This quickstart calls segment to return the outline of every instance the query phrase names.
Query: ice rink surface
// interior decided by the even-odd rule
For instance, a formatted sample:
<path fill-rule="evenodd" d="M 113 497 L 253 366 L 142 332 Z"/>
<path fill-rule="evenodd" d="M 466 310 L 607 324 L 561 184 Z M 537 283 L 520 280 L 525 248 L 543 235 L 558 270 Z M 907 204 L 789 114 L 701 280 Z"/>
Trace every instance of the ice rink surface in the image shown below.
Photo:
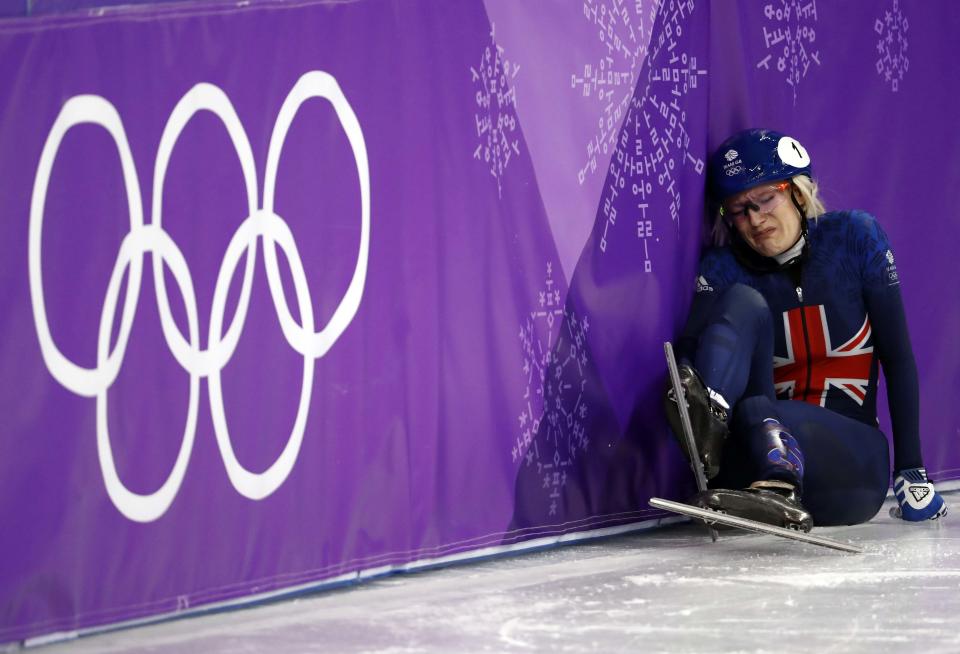
<path fill-rule="evenodd" d="M 247 652 L 671 652 L 866 652 L 891 651 L 960 652 L 960 492 L 944 495 L 954 513 L 938 523 L 909 524 L 887 517 L 891 499 L 872 522 L 861 526 L 815 529 L 815 533 L 864 545 L 865 554 L 850 554 L 764 535 L 724 531 L 714 545 L 701 527 L 683 524 L 585 543 L 412 574 L 381 577 L 360 585 L 244 609 L 117 631 L 36 648 L 41 653 L 162 652 L 242 653 Z"/>

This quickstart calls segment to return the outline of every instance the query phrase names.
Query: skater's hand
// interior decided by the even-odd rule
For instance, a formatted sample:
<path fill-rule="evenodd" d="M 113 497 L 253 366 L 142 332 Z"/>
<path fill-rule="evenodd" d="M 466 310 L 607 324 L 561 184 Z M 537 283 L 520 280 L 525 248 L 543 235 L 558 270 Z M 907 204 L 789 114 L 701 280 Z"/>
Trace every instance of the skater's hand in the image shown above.
<path fill-rule="evenodd" d="M 908 521 L 935 520 L 947 515 L 947 508 L 941 495 L 936 492 L 933 483 L 929 481 L 923 468 L 915 468 L 901 471 L 896 475 L 894 483 L 894 490 L 899 506 L 890 510 L 891 517 L 896 517 Z"/>

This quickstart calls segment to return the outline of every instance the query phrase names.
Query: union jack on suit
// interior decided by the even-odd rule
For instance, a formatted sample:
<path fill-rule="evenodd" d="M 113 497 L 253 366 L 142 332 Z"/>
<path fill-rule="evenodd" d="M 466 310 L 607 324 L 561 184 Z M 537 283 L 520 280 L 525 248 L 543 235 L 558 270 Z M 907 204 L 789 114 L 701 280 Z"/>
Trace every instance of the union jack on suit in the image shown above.
<path fill-rule="evenodd" d="M 678 348 L 682 356 L 696 349 L 697 336 L 715 299 L 736 283 L 758 290 L 769 307 L 773 323 L 773 380 L 777 397 L 815 405 L 876 428 L 878 379 L 882 364 L 891 410 L 894 447 L 894 469 L 921 467 L 918 379 L 901 298 L 899 274 L 888 238 L 875 219 L 864 211 L 831 212 L 809 221 L 806 254 L 793 271 L 757 271 L 745 266 L 730 246 L 709 249 L 701 259 L 696 293 L 687 326 Z"/>
<path fill-rule="evenodd" d="M 774 380 L 777 393 L 791 399 L 797 399 L 826 407 L 828 390 L 832 387 L 844 392 L 854 401 L 862 406 L 867 394 L 873 350 L 869 317 L 865 317 L 861 328 L 844 343 L 836 348 L 832 346 L 825 305 L 801 307 L 784 312 L 783 321 L 786 349 L 786 357 L 774 356 Z"/>

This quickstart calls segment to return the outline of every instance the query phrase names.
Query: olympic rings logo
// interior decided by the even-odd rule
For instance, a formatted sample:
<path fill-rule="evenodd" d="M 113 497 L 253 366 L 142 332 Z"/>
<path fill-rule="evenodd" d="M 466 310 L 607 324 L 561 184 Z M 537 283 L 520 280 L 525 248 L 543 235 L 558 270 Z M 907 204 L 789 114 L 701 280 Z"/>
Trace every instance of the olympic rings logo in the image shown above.
<path fill-rule="evenodd" d="M 368 264 L 370 229 L 370 184 L 367 152 L 360 123 L 334 77 L 322 71 L 310 71 L 297 81 L 280 108 L 269 143 L 262 203 L 259 207 L 256 164 L 248 137 L 230 100 L 220 88 L 207 83 L 196 84 L 175 106 L 162 133 L 155 162 L 150 223 L 144 224 L 139 181 L 122 121 L 114 105 L 98 95 L 77 95 L 64 104 L 50 131 L 41 154 L 31 200 L 28 254 L 29 280 L 33 314 L 44 362 L 55 379 L 72 393 L 97 399 L 96 421 L 98 458 L 109 498 L 124 516 L 139 523 L 156 520 L 167 511 L 182 483 L 195 438 L 200 377 L 207 377 L 211 413 L 218 447 L 230 481 L 240 494 L 256 501 L 265 498 L 283 484 L 296 462 L 303 439 L 312 387 L 314 362 L 328 351 L 354 318 L 362 297 Z M 119 155 L 128 204 L 131 231 L 123 238 L 109 282 L 99 321 L 96 368 L 81 367 L 64 356 L 52 338 L 48 323 L 41 274 L 41 241 L 44 207 L 53 164 L 64 136 L 72 127 L 86 123 L 102 126 L 112 137 Z M 274 193 L 279 160 L 287 132 L 302 103 L 314 97 L 329 100 L 346 134 L 355 159 L 361 196 L 361 234 L 356 264 L 350 284 L 326 326 L 314 332 L 312 302 L 301 257 L 288 224 L 274 212 Z M 174 357 L 190 376 L 189 402 L 182 443 L 171 471 L 159 489 L 146 495 L 130 491 L 119 478 L 110 444 L 107 420 L 107 394 L 122 364 L 138 302 L 145 254 L 152 255 L 154 285 L 164 337 Z M 219 268 L 211 309 L 207 350 L 199 349 L 197 307 L 192 278 L 181 250 L 162 227 L 162 191 L 171 153 L 186 124 L 200 111 L 209 111 L 221 120 L 237 153 L 245 182 L 248 213 L 232 237 Z M 258 239 L 262 239 L 269 288 L 285 340 L 304 358 L 302 389 L 295 422 L 283 451 L 268 469 L 258 474 L 244 468 L 237 459 L 229 436 L 219 375 L 237 347 L 249 303 Z M 185 302 L 189 334 L 184 336 L 173 320 L 162 266 L 168 266 Z M 302 325 L 293 318 L 284 295 L 276 253 L 278 244 L 289 261 Z M 228 288 L 244 251 L 246 258 L 241 290 L 234 317 L 223 331 Z M 110 350 L 111 331 L 116 317 L 123 276 L 129 270 L 116 345 Z"/>

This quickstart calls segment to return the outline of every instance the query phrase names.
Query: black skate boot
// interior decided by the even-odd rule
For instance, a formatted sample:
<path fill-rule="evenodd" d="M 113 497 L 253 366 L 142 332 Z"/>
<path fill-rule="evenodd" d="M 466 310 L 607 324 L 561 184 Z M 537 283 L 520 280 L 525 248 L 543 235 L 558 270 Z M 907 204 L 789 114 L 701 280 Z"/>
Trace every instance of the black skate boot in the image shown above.
<path fill-rule="evenodd" d="M 716 476 L 719 472 L 722 447 L 729 431 L 728 426 L 729 407 L 724 399 L 705 385 L 696 370 L 689 365 L 683 364 L 678 367 L 680 379 L 685 391 L 692 430 L 696 444 L 699 459 L 703 465 L 705 475 L 708 480 Z M 686 456 L 690 458 L 683 432 L 679 411 L 673 389 L 669 388 L 664 403 L 665 412 L 673 432 Z"/>
<path fill-rule="evenodd" d="M 694 496 L 691 504 L 736 516 L 790 529 L 809 532 L 813 526 L 813 519 L 800 502 L 794 485 L 779 480 L 755 481 L 749 488 L 742 490 L 712 489 L 701 492 Z"/>

